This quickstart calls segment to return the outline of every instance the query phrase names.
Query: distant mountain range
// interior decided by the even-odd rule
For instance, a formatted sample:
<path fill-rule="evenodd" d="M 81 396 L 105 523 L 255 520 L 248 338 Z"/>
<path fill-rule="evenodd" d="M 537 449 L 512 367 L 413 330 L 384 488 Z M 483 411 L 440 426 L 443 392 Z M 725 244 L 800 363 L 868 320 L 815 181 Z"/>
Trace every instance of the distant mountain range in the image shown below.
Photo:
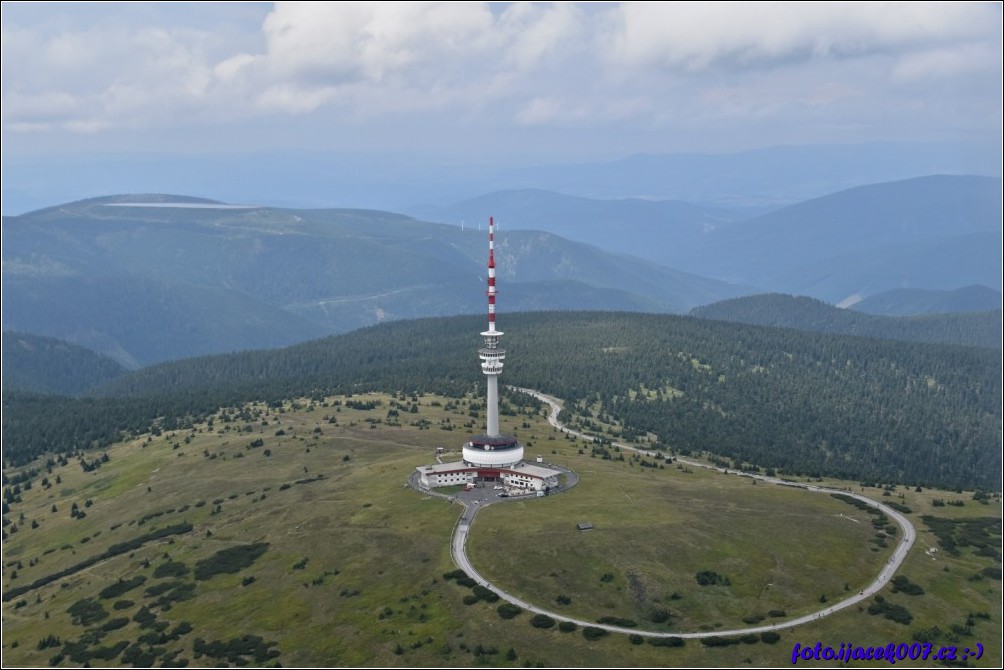
<path fill-rule="evenodd" d="M 681 201 L 629 199 L 598 200 L 536 189 L 496 191 L 446 207 L 416 207 L 409 210 L 410 214 L 427 220 L 462 225 L 476 225 L 482 212 L 493 212 L 501 229 L 540 230 L 601 247 L 607 250 L 636 256 L 676 268 L 711 232 L 747 218 L 731 210 L 701 206 Z"/>
<path fill-rule="evenodd" d="M 499 217 L 504 228 L 545 230 L 693 273 L 741 285 L 792 294 L 812 296 L 832 303 L 853 302 L 874 294 L 903 287 L 946 291 L 977 283 L 1000 291 L 1002 278 L 1001 249 L 1001 186 L 1000 179 L 941 175 L 863 186 L 794 204 L 745 221 L 734 212 L 675 201 L 595 200 L 533 190 L 496 192 L 449 207 L 416 210 L 431 219 L 459 224 L 477 211 L 491 211 Z"/>
<path fill-rule="evenodd" d="M 3 219 L 3 327 L 53 337 L 85 346 L 133 368 L 175 358 L 219 352 L 280 346 L 388 320 L 484 311 L 487 233 L 422 222 L 401 215 L 363 210 L 294 210 L 230 207 L 202 199 L 156 195 L 140 195 L 92 199 Z M 542 309 L 622 309 L 682 313 L 695 306 L 748 292 L 744 289 L 541 232 L 505 231 L 496 241 L 501 303 L 507 311 Z"/>
<path fill-rule="evenodd" d="M 715 232 L 693 256 L 696 262 L 676 265 L 692 271 L 698 263 L 705 274 L 738 282 L 751 282 L 766 289 L 811 296 L 836 303 L 855 295 L 866 296 L 894 288 L 951 289 L 976 284 L 1001 289 L 1001 180 L 982 177 L 931 176 L 917 179 L 859 187 L 797 204 Z"/>
<path fill-rule="evenodd" d="M 484 194 L 504 190 L 539 189 L 594 199 L 680 200 L 714 208 L 727 208 L 749 218 L 773 209 L 858 186 L 935 174 L 976 174 L 1000 176 L 1000 147 L 989 143 L 876 143 L 768 147 L 733 153 L 710 154 L 688 153 L 635 155 L 617 159 L 543 165 L 523 156 L 439 156 L 435 155 L 274 151 L 197 155 L 96 153 L 64 156 L 45 154 L 5 161 L 1 201 L 6 215 L 19 214 L 56 203 L 115 193 L 161 192 L 209 195 L 220 200 L 266 206 L 304 208 L 362 208 L 412 212 L 415 205 L 445 206 Z"/>
<path fill-rule="evenodd" d="M 904 180 L 935 174 L 958 175 L 967 174 L 1000 175 L 1000 148 L 970 144 L 876 142 L 860 144 L 777 146 L 723 154 L 639 154 L 615 161 L 506 170 L 496 177 L 497 188 L 491 190 L 534 187 L 587 197 L 608 199 L 635 198 L 688 201 L 711 207 L 740 209 L 752 215 L 814 198 L 864 185 Z"/>
<path fill-rule="evenodd" d="M 805 331 L 941 344 L 964 345 L 1000 349 L 1002 334 L 1000 305 L 993 311 L 901 317 L 880 316 L 838 308 L 815 299 L 778 294 L 763 294 L 732 299 L 696 308 L 690 312 L 695 317 L 755 325 L 789 328 Z"/>
<path fill-rule="evenodd" d="M 597 200 L 538 190 L 504 191 L 428 213 L 453 224 L 424 222 L 401 214 L 359 209 L 302 210 L 228 205 L 210 200 L 183 196 L 139 195 L 97 198 L 3 218 L 3 328 L 52 337 L 81 345 L 133 368 L 182 357 L 281 346 L 386 321 L 484 311 L 487 215 L 496 214 L 501 224 L 496 244 L 502 311 L 599 309 L 683 313 L 699 306 L 766 291 L 808 296 L 834 304 L 900 315 L 938 311 L 969 311 L 1002 290 L 1000 180 L 982 177 L 935 176 L 853 188 L 746 219 L 733 211 L 679 201 Z M 974 290 L 947 294 L 933 307 L 913 293 L 886 293 L 893 290 L 956 291 L 961 286 L 983 286 L 982 298 L 974 298 Z M 884 293 L 881 303 L 867 298 Z"/>

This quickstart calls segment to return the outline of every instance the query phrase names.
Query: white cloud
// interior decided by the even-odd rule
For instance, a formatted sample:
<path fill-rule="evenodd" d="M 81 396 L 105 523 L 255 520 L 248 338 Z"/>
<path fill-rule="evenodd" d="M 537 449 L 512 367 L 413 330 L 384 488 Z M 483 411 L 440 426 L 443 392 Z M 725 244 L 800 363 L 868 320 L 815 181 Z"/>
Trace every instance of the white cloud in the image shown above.
<path fill-rule="evenodd" d="M 278 3 L 263 25 L 267 46 L 265 57 L 269 71 L 273 76 L 320 81 L 330 85 L 364 80 L 378 82 L 393 74 L 433 66 L 445 66 L 451 58 L 466 57 L 487 50 L 488 46 L 482 38 L 488 34 L 493 19 L 485 6 L 469 3 L 426 3 L 416 2 L 366 3 L 341 2 L 337 3 Z"/>
<path fill-rule="evenodd" d="M 54 34 L 15 28 L 16 38 L 11 45 L 4 32 L 4 61 L 11 65 L 4 71 L 3 98 L 4 122 L 34 129 L 56 129 L 92 133 L 107 128 L 152 125 L 170 121 L 180 109 L 189 109 L 205 100 L 214 79 L 206 58 L 205 45 L 214 39 L 208 32 L 185 30 L 169 31 L 154 27 L 132 27 L 109 25 L 72 32 L 61 30 Z"/>
<path fill-rule="evenodd" d="M 566 117 L 562 103 L 556 99 L 550 98 L 534 98 L 524 105 L 516 114 L 516 121 L 523 125 L 537 125 L 550 123 L 556 120 L 560 120 Z"/>
<path fill-rule="evenodd" d="M 934 127 L 942 121 L 932 111 L 967 105 L 961 97 L 954 106 L 932 101 L 943 92 L 923 90 L 923 82 L 937 80 L 958 95 L 991 97 L 972 108 L 999 107 L 1001 10 L 992 3 L 615 3 L 293 2 L 270 7 L 214 5 L 185 6 L 163 5 L 53 5 L 51 21 L 40 4 L 24 16 L 4 3 L 2 108 L 4 132 L 99 132 L 121 128 L 166 128 L 196 124 L 232 128 L 313 115 L 319 125 L 349 124 L 355 128 L 400 127 L 418 119 L 447 133 L 460 124 L 497 133 L 563 126 L 662 131 L 673 126 L 714 133 L 715 123 L 769 122 L 774 128 L 797 123 L 855 125 L 846 115 L 861 114 L 860 124 L 878 128 L 884 115 L 869 110 L 904 109 L 915 116 L 897 122 Z M 957 83 L 984 76 L 996 82 L 996 94 Z M 229 12 L 245 13 L 230 23 Z"/>
<path fill-rule="evenodd" d="M 21 92 L 14 91 L 3 95 L 2 106 L 2 122 L 5 130 L 9 129 L 18 132 L 40 132 L 63 127 L 79 115 L 80 98 L 65 92 L 55 91 Z"/>
<path fill-rule="evenodd" d="M 493 13 L 488 4 L 447 2 L 339 3 L 279 3 L 263 24 L 266 46 L 261 54 L 240 54 L 217 66 L 217 73 L 226 78 L 243 76 L 256 81 L 264 92 L 262 99 L 275 108 L 287 101 L 289 111 L 303 111 L 309 106 L 291 96 L 278 95 L 272 88 L 330 89 L 363 84 L 370 89 L 369 94 L 357 90 L 352 99 L 378 104 L 386 91 L 408 92 L 389 106 L 370 109 L 377 113 L 449 106 L 465 99 L 476 106 L 484 96 L 495 97 L 505 84 L 508 95 L 519 94 L 519 77 L 532 77 L 543 60 L 560 59 L 571 47 L 582 48 L 573 38 L 582 32 L 575 5 L 535 5 L 519 3 Z M 316 104 L 347 98 L 340 95 L 315 97 Z"/>
<path fill-rule="evenodd" d="M 255 56 L 250 54 L 242 53 L 231 57 L 217 64 L 213 69 L 214 74 L 220 81 L 229 83 L 235 81 L 241 76 L 242 72 L 246 72 L 254 69 L 263 58 L 262 56 Z"/>
<path fill-rule="evenodd" d="M 276 84 L 265 89 L 256 100 L 261 108 L 296 114 L 310 112 L 331 101 L 337 97 L 337 90 L 332 87 L 313 87 L 305 88 L 290 84 Z"/>
<path fill-rule="evenodd" d="M 500 54 L 506 64 L 522 71 L 527 71 L 554 61 L 564 62 L 570 54 L 589 53 L 592 39 L 584 22 L 585 18 L 574 4 L 560 4 L 553 6 L 525 3 L 520 3 L 509 8 L 500 16 L 492 32 L 502 35 L 506 43 Z"/>
<path fill-rule="evenodd" d="M 622 4 L 616 14 L 616 29 L 608 40 L 609 60 L 616 66 L 660 68 L 692 74 L 714 68 L 753 68 L 770 67 L 788 62 L 825 58 L 844 58 L 879 53 L 910 51 L 962 40 L 1000 39 L 999 16 L 991 7 L 977 3 L 838 3 L 834 2 L 792 3 L 671 3 L 631 2 Z"/>
<path fill-rule="evenodd" d="M 934 49 L 904 56 L 896 65 L 892 73 L 895 78 L 907 81 L 942 79 L 974 74 L 982 74 L 988 77 L 999 76 L 1001 68 L 1001 53 L 1000 48 L 987 43 L 978 43 Z"/>

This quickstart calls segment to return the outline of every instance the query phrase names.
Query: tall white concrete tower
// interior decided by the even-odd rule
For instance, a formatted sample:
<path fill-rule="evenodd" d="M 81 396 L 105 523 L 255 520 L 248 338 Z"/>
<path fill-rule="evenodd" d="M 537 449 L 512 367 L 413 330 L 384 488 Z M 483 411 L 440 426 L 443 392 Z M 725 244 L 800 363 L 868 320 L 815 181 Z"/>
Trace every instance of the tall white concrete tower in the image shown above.
<path fill-rule="evenodd" d="M 487 380 L 487 422 L 485 435 L 473 437 L 463 448 L 463 460 L 471 465 L 486 468 L 511 467 L 522 461 L 524 448 L 514 436 L 500 435 L 499 416 L 498 376 L 502 370 L 506 351 L 498 346 L 503 332 L 496 330 L 495 316 L 496 286 L 494 248 L 494 221 L 492 216 L 489 222 L 488 291 L 488 329 L 480 334 L 484 339 L 484 347 L 478 350 L 482 370 Z M 497 475 L 486 469 L 486 476 L 493 477 Z"/>
<path fill-rule="evenodd" d="M 487 291 L 488 301 L 488 329 L 480 334 L 484 339 L 485 346 L 479 350 L 482 370 L 487 379 L 487 419 L 486 434 L 491 437 L 499 436 L 498 397 L 498 376 L 502 370 L 506 350 L 499 348 L 499 339 L 504 334 L 496 329 L 495 318 L 496 285 L 494 251 L 494 224 L 493 217 L 489 218 L 489 228 L 488 287 Z"/>

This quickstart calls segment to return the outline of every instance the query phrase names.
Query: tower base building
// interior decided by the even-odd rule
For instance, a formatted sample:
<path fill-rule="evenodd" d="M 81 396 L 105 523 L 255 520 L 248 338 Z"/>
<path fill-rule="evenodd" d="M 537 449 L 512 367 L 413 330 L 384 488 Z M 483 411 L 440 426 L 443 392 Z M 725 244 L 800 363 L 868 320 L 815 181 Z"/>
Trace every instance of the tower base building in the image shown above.
<path fill-rule="evenodd" d="M 418 467 L 419 481 L 425 488 L 494 484 L 517 489 L 546 492 L 558 488 L 560 471 L 524 462 L 524 448 L 514 436 L 500 435 L 481 435 L 473 437 L 463 445 L 461 461 Z"/>
<path fill-rule="evenodd" d="M 419 481 L 423 487 L 432 488 L 447 486 L 462 486 L 492 483 L 511 488 L 547 492 L 558 488 L 560 471 L 522 462 L 503 468 L 483 468 L 473 467 L 461 461 L 418 467 Z"/>

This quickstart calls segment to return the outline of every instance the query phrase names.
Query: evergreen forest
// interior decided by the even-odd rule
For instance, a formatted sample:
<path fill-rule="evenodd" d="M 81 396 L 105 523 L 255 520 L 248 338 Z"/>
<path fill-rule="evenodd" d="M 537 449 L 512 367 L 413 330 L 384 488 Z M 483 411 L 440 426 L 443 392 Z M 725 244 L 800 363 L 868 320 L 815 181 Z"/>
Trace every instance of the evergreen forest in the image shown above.
<path fill-rule="evenodd" d="M 31 334 L 5 331 L 2 334 L 3 363 L 2 374 L 3 387 L 52 394 L 78 394 L 127 372 L 125 368 L 115 361 L 85 348 L 60 340 Z"/>
<path fill-rule="evenodd" d="M 667 315 L 600 312 L 507 313 L 500 323 L 508 353 L 501 381 L 507 385 L 535 388 L 558 397 L 585 422 L 592 417 L 619 427 L 618 439 L 656 439 L 655 447 L 683 454 L 705 452 L 723 458 L 731 467 L 770 470 L 782 475 L 831 476 L 869 482 L 996 490 L 1001 479 L 1001 351 L 992 349 L 832 335 Z M 239 411 L 244 403 L 378 390 L 455 395 L 485 393 L 477 357 L 484 317 L 465 316 L 393 322 L 277 350 L 251 351 L 164 363 L 119 377 L 82 398 L 7 391 L 3 397 L 4 465 L 21 466 L 42 455 L 62 459 L 76 456 L 93 466 L 100 460 L 88 451 L 101 449 L 126 436 L 184 427 L 226 406 Z"/>

